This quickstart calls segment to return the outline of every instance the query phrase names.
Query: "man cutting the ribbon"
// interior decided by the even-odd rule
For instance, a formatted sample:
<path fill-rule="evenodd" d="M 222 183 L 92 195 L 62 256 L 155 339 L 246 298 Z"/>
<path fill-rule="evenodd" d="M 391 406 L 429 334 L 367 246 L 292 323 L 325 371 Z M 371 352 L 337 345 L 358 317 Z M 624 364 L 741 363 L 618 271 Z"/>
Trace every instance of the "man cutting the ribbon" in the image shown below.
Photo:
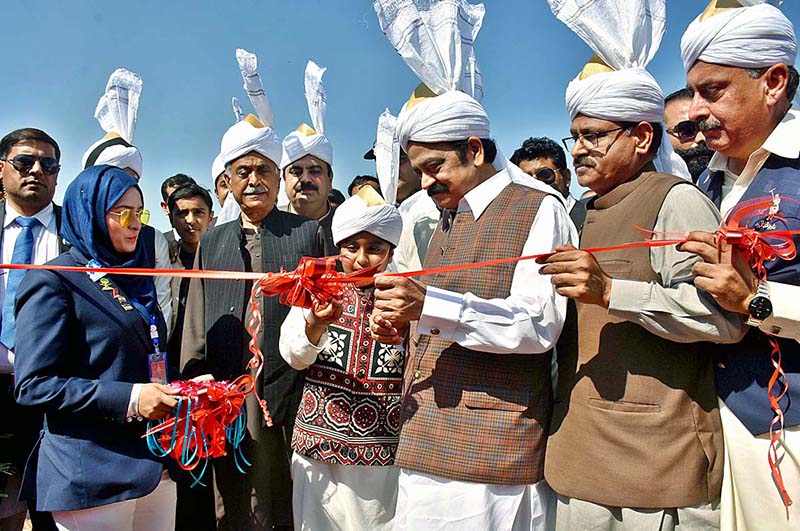
<path fill-rule="evenodd" d="M 691 267 L 698 259 L 671 246 L 607 251 L 597 255 L 567 247 L 547 259 L 542 271 L 550 276 L 559 293 L 577 301 L 577 337 L 565 333 L 558 345 L 559 375 L 550 437 L 547 446 L 545 477 L 557 495 L 556 530 L 607 529 L 705 529 L 715 527 L 719 518 L 718 501 L 722 477 L 722 432 L 714 392 L 713 345 L 700 342 L 735 342 L 741 338 L 744 326 L 739 316 L 723 313 L 711 297 L 692 286 Z M 658 49 L 665 23 L 665 0 L 599 0 L 586 7 L 578 1 L 549 1 L 554 14 L 587 42 L 597 54 L 567 87 L 566 100 L 572 126 L 565 145 L 570 149 L 579 183 L 598 194 L 587 204 L 587 215 L 581 236 L 580 248 L 606 247 L 644 239 L 642 230 L 683 234 L 699 226 L 712 230 L 719 224 L 719 214 L 709 200 L 688 180 L 688 171 L 663 133 L 663 91 L 645 68 Z"/>
<path fill-rule="evenodd" d="M 566 302 L 531 261 L 423 276 L 421 282 L 395 276 L 377 276 L 372 335 L 384 343 L 399 343 L 413 321 L 417 332 L 411 334 L 401 406 L 402 426 L 395 464 L 401 468 L 395 529 L 424 530 L 498 529 L 507 530 L 546 530 L 549 489 L 542 480 L 545 443 L 552 404 L 551 351 L 564 321 Z M 472 45 L 483 18 L 484 6 L 460 0 L 443 0 L 422 11 L 411 2 L 380 0 L 374 3 L 381 27 L 400 54 L 427 87 L 418 87 L 398 117 L 397 136 L 429 195 L 445 211 L 431 241 L 424 266 L 428 268 L 548 252 L 569 242 L 570 222 L 562 203 L 547 186 L 531 179 L 499 153 L 491 138 L 489 118 L 480 103 L 481 83 Z"/>
<path fill-rule="evenodd" d="M 757 279 L 739 251 L 715 239 L 713 233 L 690 233 L 693 242 L 682 245 L 683 250 L 697 253 L 705 261 L 694 266 L 695 284 L 712 295 L 722 307 L 745 316 L 751 327 L 743 341 L 724 350 L 716 363 L 716 381 L 725 442 L 725 463 L 721 503 L 721 529 L 796 529 L 800 522 L 800 351 L 800 315 L 797 310 L 800 291 L 800 258 L 763 263 L 766 274 Z M 708 174 L 698 183 L 720 207 L 724 215 L 747 202 L 762 198 L 775 206 L 776 216 L 760 215 L 749 221 L 746 228 L 763 231 L 800 229 L 798 182 L 800 175 L 800 112 L 792 103 L 799 83 L 796 67 L 797 43 L 794 27 L 780 9 L 766 2 L 751 1 L 715 1 L 690 25 L 682 37 L 681 52 L 689 89 L 694 93 L 688 117 L 697 122 L 709 148 L 717 151 L 709 164 Z M 774 385 L 770 381 L 778 358 L 784 374 Z M 776 357 L 769 339 L 761 331 L 773 335 L 781 354 Z M 785 398 L 771 405 L 771 399 L 786 391 Z M 774 467 L 769 464 L 768 453 L 773 451 Z"/>

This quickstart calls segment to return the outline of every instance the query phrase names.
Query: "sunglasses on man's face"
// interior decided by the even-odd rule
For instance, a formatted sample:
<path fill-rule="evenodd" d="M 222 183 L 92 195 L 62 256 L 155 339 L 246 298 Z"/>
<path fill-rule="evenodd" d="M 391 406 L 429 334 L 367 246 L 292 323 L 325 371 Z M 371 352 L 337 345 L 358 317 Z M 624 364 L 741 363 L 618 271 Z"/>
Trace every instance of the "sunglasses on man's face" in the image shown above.
<path fill-rule="evenodd" d="M 696 137 L 699 131 L 697 122 L 687 120 L 677 123 L 674 127 L 666 129 L 667 132 L 675 137 L 682 143 L 686 143 L 694 140 Z"/>
<path fill-rule="evenodd" d="M 550 168 L 545 167 L 538 169 L 535 173 L 535 178 L 545 184 L 550 185 L 554 183 L 556 178 L 556 174 L 554 170 Z"/>
<path fill-rule="evenodd" d="M 19 172 L 29 172 L 38 160 L 43 172 L 48 175 L 52 175 L 58 172 L 60 168 L 60 164 L 55 158 L 49 157 L 38 157 L 34 155 L 26 154 L 19 154 L 10 159 L 5 158 L 1 160 L 8 162 Z"/>

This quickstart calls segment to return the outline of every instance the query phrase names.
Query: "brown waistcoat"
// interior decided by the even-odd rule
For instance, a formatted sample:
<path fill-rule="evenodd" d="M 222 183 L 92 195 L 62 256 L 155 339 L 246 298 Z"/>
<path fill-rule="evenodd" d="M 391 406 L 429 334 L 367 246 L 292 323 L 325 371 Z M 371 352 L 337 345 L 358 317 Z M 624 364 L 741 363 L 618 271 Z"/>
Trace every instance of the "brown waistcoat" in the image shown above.
<path fill-rule="evenodd" d="M 545 442 L 552 404 L 550 370 L 551 354 L 494 354 L 470 350 L 450 341 L 426 335 L 414 337 L 406 365 L 402 408 L 403 422 L 395 463 L 402 468 L 454 480 L 494 484 L 531 484 L 542 479 Z M 458 213 L 448 233 L 444 232 L 441 223 L 434 234 L 425 261 L 425 268 L 520 256 L 540 204 L 546 194 L 517 184 L 508 184 L 475 222 L 471 212 Z M 460 293 L 470 292 L 484 299 L 508 297 L 516 262 L 502 265 L 431 275 L 423 279 L 426 284 Z"/>
<path fill-rule="evenodd" d="M 638 325 L 610 316 L 605 308 L 578 303 L 577 349 L 564 349 L 559 342 L 559 377 L 545 467 L 546 480 L 561 495 L 609 506 L 639 508 L 665 508 L 684 507 L 718 499 L 721 489 L 723 452 L 721 426 L 716 398 L 710 346 L 706 343 L 680 344 L 658 337 Z M 595 200 L 588 212 L 581 238 L 581 248 L 604 246 L 642 240 L 643 236 L 633 225 L 652 230 L 666 194 L 675 185 L 691 185 L 675 177 L 653 172 L 645 172 Z M 661 283 L 659 276 L 651 267 L 648 247 L 598 253 L 596 257 L 604 271 L 614 278 Z"/>

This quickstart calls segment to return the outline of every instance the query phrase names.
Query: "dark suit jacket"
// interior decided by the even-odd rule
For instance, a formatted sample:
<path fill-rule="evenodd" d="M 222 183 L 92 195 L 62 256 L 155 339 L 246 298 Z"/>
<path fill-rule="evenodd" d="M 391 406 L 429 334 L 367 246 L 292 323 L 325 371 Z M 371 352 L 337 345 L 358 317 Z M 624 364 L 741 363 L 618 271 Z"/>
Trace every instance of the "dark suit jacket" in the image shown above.
<path fill-rule="evenodd" d="M 193 280 L 188 295 L 181 351 L 181 366 L 185 375 L 191 377 L 210 372 L 218 379 L 232 379 L 246 372 L 250 354 L 246 348 L 250 338 L 247 328 L 250 317 L 249 303 L 251 282 L 222 280 Z M 303 385 L 303 373 L 293 370 L 281 357 L 278 348 L 280 328 L 289 310 L 287 306 L 280 304 L 277 297 L 263 299 L 262 310 L 262 341 L 260 346 L 265 358 L 265 365 L 258 388 L 267 402 L 275 425 L 292 424 L 298 408 Z M 323 246 L 316 221 L 274 208 L 261 223 L 262 272 L 294 271 L 303 256 L 320 257 Z M 245 262 L 242 251 L 243 244 L 240 221 L 236 220 L 209 229 L 202 237 L 196 262 L 198 268 L 214 270 L 248 271 L 251 264 Z"/>
<path fill-rule="evenodd" d="M 35 480 L 38 510 L 52 511 L 77 510 L 140 497 L 154 490 L 161 478 L 162 462 L 150 453 L 143 438 L 145 423 L 125 421 L 133 383 L 148 383 L 148 355 L 152 348 L 148 324 L 136 310 L 126 311 L 110 291 L 104 291 L 84 273 L 29 271 L 17 291 L 16 352 L 15 365 L 16 383 L 15 396 L 20 405 L 38 407 L 45 412 L 45 424 L 38 450 L 38 469 L 36 454 L 32 455 L 25 473 L 25 490 L 31 489 Z M 88 260 L 74 249 L 49 263 L 72 266 L 84 266 Z M 159 335 L 166 338 L 166 328 L 159 312 Z"/>

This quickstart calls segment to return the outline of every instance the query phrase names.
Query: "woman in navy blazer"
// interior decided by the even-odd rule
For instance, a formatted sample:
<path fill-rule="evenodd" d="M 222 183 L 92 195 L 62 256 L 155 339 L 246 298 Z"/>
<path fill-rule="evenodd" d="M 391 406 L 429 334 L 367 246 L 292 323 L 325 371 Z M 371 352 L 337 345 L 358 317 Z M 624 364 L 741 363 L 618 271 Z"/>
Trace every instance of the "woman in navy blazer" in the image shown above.
<path fill-rule="evenodd" d="M 22 405 L 40 408 L 45 414 L 45 423 L 36 454 L 29 461 L 24 480 L 27 490 L 35 488 L 37 510 L 50 511 L 61 529 L 165 530 L 174 528 L 175 486 L 164 472 L 164 464 L 149 452 L 142 435 L 146 424 L 139 419 L 161 419 L 177 404 L 168 385 L 151 382 L 151 354 L 155 352 L 150 325 L 153 320 L 165 346 L 166 331 L 158 306 L 152 277 L 90 274 L 79 272 L 29 271 L 18 288 L 16 307 L 16 399 Z M 68 186 L 63 207 L 63 234 L 73 248 L 50 263 L 70 266 L 145 267 L 145 252 L 139 240 L 142 194 L 135 180 L 119 168 L 98 165 L 84 171 Z"/>

